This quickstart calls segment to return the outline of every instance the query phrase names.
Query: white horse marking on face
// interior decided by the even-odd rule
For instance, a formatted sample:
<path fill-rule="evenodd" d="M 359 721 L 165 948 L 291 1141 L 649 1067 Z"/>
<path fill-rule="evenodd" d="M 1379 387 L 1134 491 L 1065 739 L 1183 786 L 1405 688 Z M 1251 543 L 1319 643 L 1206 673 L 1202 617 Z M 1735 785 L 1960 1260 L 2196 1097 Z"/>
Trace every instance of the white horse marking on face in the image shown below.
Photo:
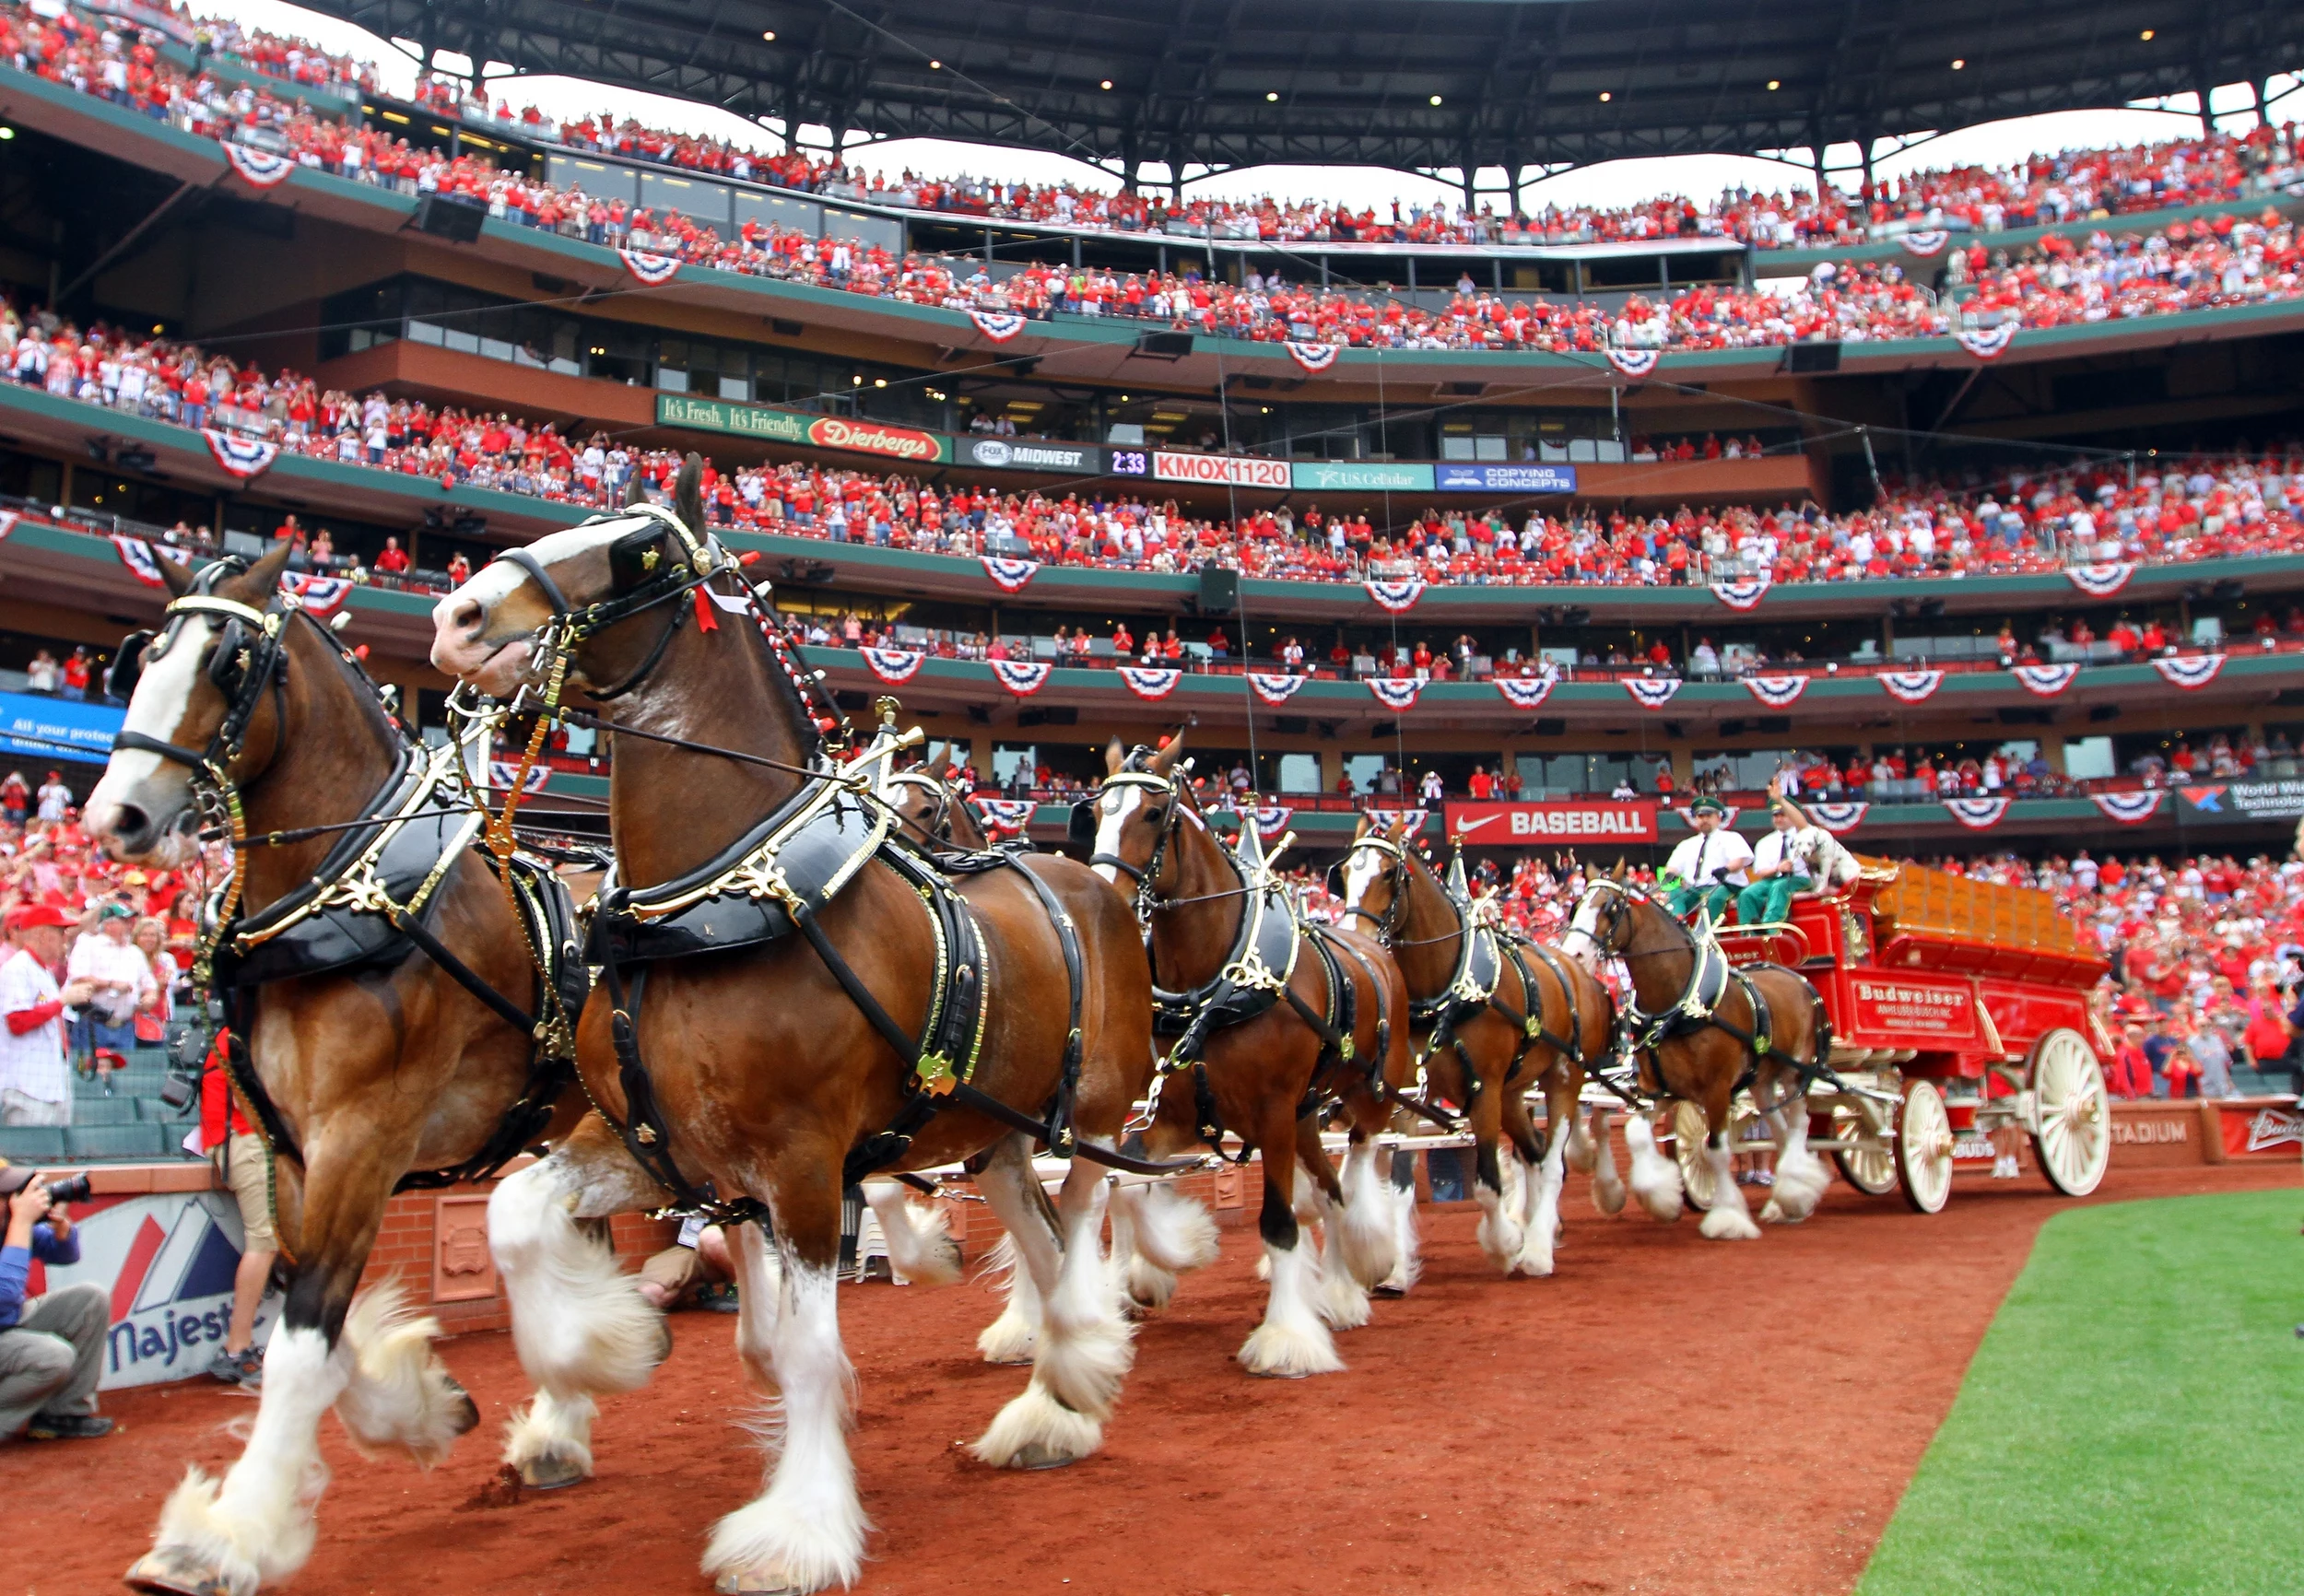
<path fill-rule="evenodd" d="M 1601 956 L 1598 936 L 1599 893 L 1588 891 L 1578 904 L 1569 930 L 1559 944 L 1561 951 L 1591 966 Z M 1570 945 L 1581 937 L 1583 945 L 1580 948 Z"/>
<path fill-rule="evenodd" d="M 1142 804 L 1142 789 L 1130 785 L 1109 789 L 1098 802 L 1099 824 L 1094 851 L 1099 854 L 1117 856 L 1122 835 L 1127 819 Z M 1119 877 L 1118 868 L 1110 863 L 1098 863 L 1091 868 L 1109 883 L 1117 885 Z"/>
<path fill-rule="evenodd" d="M 157 657 L 147 655 L 148 663 L 138 679 L 123 718 L 123 729 L 173 743 L 188 714 L 217 625 L 214 616 L 193 613 L 179 616 L 173 635 Z M 90 794 L 84 813 L 92 829 L 101 833 L 119 818 L 123 808 L 133 804 L 151 811 L 160 806 L 147 787 L 172 771 L 187 793 L 192 773 L 163 756 L 144 749 L 120 748 L 112 753 L 103 776 Z"/>
<path fill-rule="evenodd" d="M 1360 907 L 1368 890 L 1383 871 L 1384 864 L 1378 850 L 1368 848 L 1357 848 L 1348 854 L 1346 863 L 1344 905 L 1347 908 Z"/>
<path fill-rule="evenodd" d="M 525 546 L 526 551 L 548 570 L 649 526 L 664 526 L 652 517 L 629 516 L 554 533 Z M 478 602 L 484 613 L 491 613 L 495 606 L 533 579 L 525 569 L 508 560 L 494 560 L 463 583 L 443 604 L 467 599 Z"/>

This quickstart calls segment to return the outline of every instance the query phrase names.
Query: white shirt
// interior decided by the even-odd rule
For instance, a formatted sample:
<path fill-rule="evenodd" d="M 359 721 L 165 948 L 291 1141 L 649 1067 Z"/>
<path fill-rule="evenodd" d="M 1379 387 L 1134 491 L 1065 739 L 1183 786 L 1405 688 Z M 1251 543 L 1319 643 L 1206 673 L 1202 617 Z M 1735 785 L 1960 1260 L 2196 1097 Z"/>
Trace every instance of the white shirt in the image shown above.
<path fill-rule="evenodd" d="M 149 958 L 131 942 L 116 942 L 102 931 L 90 931 L 76 940 L 67 957 L 66 980 L 88 980 L 100 989 L 90 1003 L 109 1024 L 124 1024 L 158 988 Z"/>
<path fill-rule="evenodd" d="M 1746 883 L 1746 871 L 1754 859 L 1752 850 L 1737 833 L 1722 826 L 1710 834 L 1698 834 L 1684 840 L 1675 848 L 1667 863 L 1667 872 L 1694 886 L 1710 886 L 1715 873 L 1725 885 L 1741 886 Z"/>
<path fill-rule="evenodd" d="M 1789 874 L 1805 882 L 1809 874 L 1804 859 L 1787 853 L 1798 835 L 1798 831 L 1780 831 L 1772 829 L 1759 840 L 1753 853 L 1753 862 L 1756 871 L 1766 869 L 1773 875 L 1785 873 L 1783 867 L 1789 864 Z"/>
<path fill-rule="evenodd" d="M 0 1089 L 11 1089 L 47 1103 L 65 1102 L 71 1098 L 70 1076 L 65 1062 L 62 1014 L 21 1035 L 13 1034 L 5 1024 L 0 1024 Z M 0 967 L 0 1015 L 18 1013 L 59 1001 L 60 992 L 50 971 L 29 951 L 18 948 Z"/>

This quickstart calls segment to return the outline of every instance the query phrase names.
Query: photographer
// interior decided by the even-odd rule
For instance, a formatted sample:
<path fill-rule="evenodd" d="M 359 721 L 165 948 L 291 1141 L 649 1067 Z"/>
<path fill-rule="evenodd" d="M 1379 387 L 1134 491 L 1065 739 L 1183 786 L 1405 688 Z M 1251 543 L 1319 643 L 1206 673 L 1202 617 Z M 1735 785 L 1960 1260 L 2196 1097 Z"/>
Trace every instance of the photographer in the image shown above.
<path fill-rule="evenodd" d="M 96 1391 L 110 1318 L 109 1294 L 95 1283 L 65 1286 L 28 1301 L 24 1295 L 33 1257 L 48 1264 L 68 1266 L 79 1261 L 79 1247 L 66 1209 L 29 1168 L 0 1167 L 0 1192 L 8 1199 L 5 1243 L 0 1245 L 0 1439 L 21 1434 L 33 1440 L 97 1438 L 111 1432 L 114 1421 L 97 1414 Z M 85 1194 L 86 1179 L 59 1186 L 76 1195 Z"/>

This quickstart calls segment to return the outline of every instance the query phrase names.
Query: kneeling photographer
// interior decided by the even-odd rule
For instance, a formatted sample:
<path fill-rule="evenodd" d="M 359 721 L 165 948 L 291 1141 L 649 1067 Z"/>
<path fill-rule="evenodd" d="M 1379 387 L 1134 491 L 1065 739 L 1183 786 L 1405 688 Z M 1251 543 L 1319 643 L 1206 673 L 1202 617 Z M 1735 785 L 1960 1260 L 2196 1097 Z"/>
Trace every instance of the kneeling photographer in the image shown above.
<path fill-rule="evenodd" d="M 97 1391 L 110 1317 L 109 1295 L 95 1283 L 65 1286 L 28 1300 L 25 1296 L 31 1259 L 64 1267 L 79 1262 L 79 1246 L 65 1204 L 89 1195 L 86 1174 L 45 1184 L 28 1168 L 0 1166 L 0 1196 L 6 1197 L 7 1215 L 4 1244 L 0 1244 L 0 1440 L 21 1436 L 36 1440 L 98 1438 L 111 1432 L 114 1421 L 97 1413 Z"/>

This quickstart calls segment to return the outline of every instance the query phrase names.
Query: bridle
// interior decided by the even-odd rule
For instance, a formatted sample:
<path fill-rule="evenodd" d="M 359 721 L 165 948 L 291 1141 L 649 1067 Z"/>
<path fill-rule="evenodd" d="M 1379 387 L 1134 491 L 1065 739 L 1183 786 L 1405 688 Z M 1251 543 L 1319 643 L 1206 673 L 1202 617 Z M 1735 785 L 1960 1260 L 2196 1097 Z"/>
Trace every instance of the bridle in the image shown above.
<path fill-rule="evenodd" d="M 919 789 L 929 796 L 932 806 L 925 820 L 912 822 L 932 839 L 948 841 L 951 830 L 953 794 L 948 784 L 923 767 L 915 767 L 893 772 L 886 779 L 889 786 L 900 785 Z"/>
<path fill-rule="evenodd" d="M 1180 822 L 1183 800 L 1175 776 L 1163 777 L 1149 771 L 1124 769 L 1109 776 L 1093 795 L 1074 805 L 1068 830 L 1069 839 L 1093 843 L 1098 827 L 1096 818 L 1106 793 L 1130 788 L 1166 795 L 1170 802 L 1158 828 L 1151 852 L 1143 867 L 1134 866 L 1117 854 L 1099 851 L 1090 854 L 1090 866 L 1108 865 L 1129 877 L 1136 886 L 1136 902 L 1140 913 L 1158 904 L 1155 884 L 1164 870 L 1167 850 Z"/>
<path fill-rule="evenodd" d="M 1377 940 L 1389 948 L 1393 944 L 1407 896 L 1406 884 L 1406 857 L 1405 849 L 1383 835 L 1372 833 L 1356 839 L 1347 850 L 1342 867 L 1347 869 L 1353 856 L 1364 851 L 1380 854 L 1391 862 L 1382 867 L 1381 874 L 1393 877 L 1393 892 L 1382 915 L 1376 915 L 1357 904 L 1346 904 L 1342 912 L 1346 919 L 1357 917 L 1370 923 Z"/>

